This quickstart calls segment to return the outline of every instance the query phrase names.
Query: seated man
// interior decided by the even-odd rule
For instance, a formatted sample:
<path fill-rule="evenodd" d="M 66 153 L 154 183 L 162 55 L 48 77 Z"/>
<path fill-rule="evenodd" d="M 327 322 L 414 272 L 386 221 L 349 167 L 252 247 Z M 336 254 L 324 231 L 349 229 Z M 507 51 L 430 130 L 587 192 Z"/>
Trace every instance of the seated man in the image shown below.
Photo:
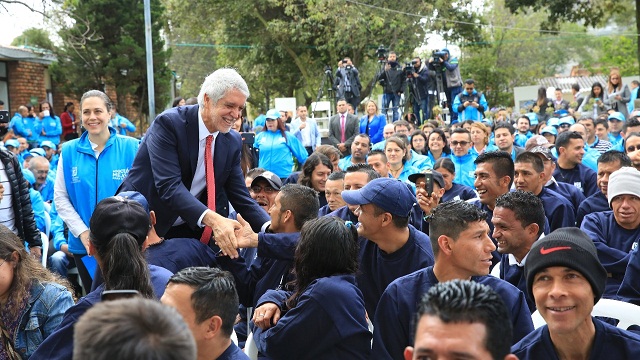
<path fill-rule="evenodd" d="M 369 165 L 365 164 L 360 164 L 356 165 L 353 165 L 347 168 L 344 178 L 344 190 L 359 190 L 371 181 L 380 177 L 378 173 Z M 358 216 L 354 213 L 358 207 L 357 205 L 351 205 L 347 204 L 329 213 L 328 216 L 336 216 L 346 221 L 350 221 L 354 223 L 358 223 Z"/>
<path fill-rule="evenodd" d="M 367 164 L 371 165 L 376 172 L 382 177 L 390 177 L 388 161 L 384 150 L 372 150 L 369 154 L 367 160 Z"/>
<path fill-rule="evenodd" d="M 216 268 L 194 267 L 182 270 L 171 277 L 164 294 L 161 299 L 161 303 L 174 307 L 188 325 L 196 341 L 198 359 L 215 359 L 246 360 L 250 359 L 230 340 L 239 304 L 233 278 L 229 273 Z"/>
<path fill-rule="evenodd" d="M 542 201 L 531 192 L 517 191 L 504 194 L 497 198 L 492 220 L 494 226 L 493 237 L 497 242 L 498 251 L 501 255 L 500 265 L 493 268 L 492 274 L 512 284 L 526 294 L 526 281 L 523 270 L 530 249 L 535 241 L 542 237 L 545 223 L 545 214 Z M 526 298 L 530 312 L 535 311 L 535 304 L 532 299 Z"/>
<path fill-rule="evenodd" d="M 351 145 L 351 153 L 343 158 L 339 162 L 339 167 L 342 171 L 346 171 L 349 166 L 362 163 L 366 163 L 366 159 L 369 152 L 370 146 L 370 137 L 366 134 L 359 134 L 355 136 Z M 338 171 L 338 168 L 333 170 Z"/>
<path fill-rule="evenodd" d="M 592 195 L 580 204 L 577 210 L 576 223 L 579 227 L 585 216 L 592 213 L 607 211 L 611 210 L 607 198 L 607 192 L 610 175 L 621 168 L 627 166 L 631 166 L 631 161 L 624 153 L 616 150 L 609 150 L 601 155 L 598 159 L 597 180 L 599 191 Z"/>
<path fill-rule="evenodd" d="M 640 186 L 640 171 L 630 167 L 624 167 L 611 174 L 608 186 L 608 200 L 612 210 L 603 212 L 589 214 L 584 219 L 581 228 L 595 243 L 599 259 L 607 272 L 606 288 L 603 296 L 608 299 L 615 296 L 624 277 L 631 251 L 637 246 L 640 238 Z"/>
<path fill-rule="evenodd" d="M 485 213 L 471 204 L 461 201 L 451 201 L 438 205 L 429 218 L 431 243 L 435 256 L 435 265 L 429 266 L 395 280 L 385 290 L 378 305 L 374 319 L 373 353 L 377 359 L 400 359 L 404 349 L 412 344 L 411 329 L 412 318 L 416 311 L 416 306 L 425 292 L 438 283 L 458 279 L 475 281 L 492 287 L 500 296 L 509 309 L 510 321 L 513 325 L 514 333 L 510 341 L 512 345 L 533 330 L 530 313 L 523 293 L 507 282 L 488 275 L 495 246 L 489 236 Z"/>
<path fill-rule="evenodd" d="M 561 195 L 554 191 L 544 186 L 545 180 L 544 165 L 542 159 L 536 154 L 532 152 L 525 152 L 517 156 L 515 164 L 515 172 L 514 183 L 517 190 L 531 192 L 539 198 L 542 202 L 549 225 L 551 231 L 561 227 L 570 227 L 575 226 L 575 211 L 571 203 Z"/>
<path fill-rule="evenodd" d="M 596 249 L 590 238 L 577 228 L 561 228 L 534 243 L 525 266 L 528 295 L 534 299 L 537 307 L 547 324 L 529 334 L 510 350 L 521 360 L 556 359 L 633 359 L 640 358 L 640 336 L 613 326 L 592 317 L 591 312 L 603 293 L 607 276 L 607 272 L 600 263 Z"/>
<path fill-rule="evenodd" d="M 518 360 L 515 356 L 510 353 L 510 341 L 512 334 L 512 326 L 508 320 L 509 316 L 508 309 L 497 293 L 487 286 L 476 282 L 464 280 L 454 280 L 437 284 L 428 291 L 419 304 L 416 320 L 414 345 L 405 347 L 404 360 L 416 360 L 426 358 L 443 359 L 454 359 L 461 358 L 468 359 Z"/>
<path fill-rule="evenodd" d="M 558 181 L 574 185 L 581 190 L 587 198 L 598 191 L 595 171 L 582 164 L 582 160 L 585 153 L 584 146 L 584 140 L 581 134 L 575 132 L 567 131 L 558 135 L 556 142 L 556 148 L 558 153 L 557 166 L 553 174 L 554 178 Z"/>
<path fill-rule="evenodd" d="M 337 171 L 330 174 L 325 185 L 325 196 L 327 200 L 327 205 L 321 207 L 319 211 L 318 216 L 323 216 L 340 208 L 346 205 L 346 204 L 342 198 L 341 194 L 344 189 L 344 183 L 345 173 L 341 171 Z"/>
<path fill-rule="evenodd" d="M 358 216 L 358 234 L 360 238 L 359 272 L 357 276 L 358 286 L 363 294 L 366 309 L 370 318 L 374 317 L 378 301 L 387 285 L 397 278 L 428 266 L 433 265 L 433 254 L 428 236 L 409 224 L 409 219 L 416 199 L 405 183 L 395 179 L 387 178 L 379 178 L 371 181 L 359 190 L 346 190 L 341 194 L 346 203 L 357 208 L 355 212 Z"/>
<path fill-rule="evenodd" d="M 457 128 L 452 131 L 450 139 L 450 146 L 453 153 L 449 156 L 453 162 L 455 167 L 455 178 L 453 182 L 471 187 L 474 187 L 474 173 L 476 166 L 474 162 L 476 157 L 470 150 L 473 146 L 473 144 L 469 130 L 461 128 Z"/>
<path fill-rule="evenodd" d="M 132 359 L 152 358 L 158 360 L 195 360 L 197 353 L 196 343 L 187 325 L 183 319 L 174 309 L 151 300 L 140 298 L 131 298 L 104 302 L 97 304 L 81 316 L 74 329 L 74 343 L 73 360 Z"/>

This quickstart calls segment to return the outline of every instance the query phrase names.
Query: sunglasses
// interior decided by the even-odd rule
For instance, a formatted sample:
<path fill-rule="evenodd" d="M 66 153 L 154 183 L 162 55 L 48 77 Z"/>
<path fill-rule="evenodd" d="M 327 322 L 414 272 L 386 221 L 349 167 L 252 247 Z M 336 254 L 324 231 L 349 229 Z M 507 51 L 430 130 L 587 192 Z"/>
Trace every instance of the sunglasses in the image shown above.
<path fill-rule="evenodd" d="M 451 141 L 451 145 L 455 147 L 456 146 L 460 145 L 461 146 L 466 146 L 470 143 L 467 141 Z"/>

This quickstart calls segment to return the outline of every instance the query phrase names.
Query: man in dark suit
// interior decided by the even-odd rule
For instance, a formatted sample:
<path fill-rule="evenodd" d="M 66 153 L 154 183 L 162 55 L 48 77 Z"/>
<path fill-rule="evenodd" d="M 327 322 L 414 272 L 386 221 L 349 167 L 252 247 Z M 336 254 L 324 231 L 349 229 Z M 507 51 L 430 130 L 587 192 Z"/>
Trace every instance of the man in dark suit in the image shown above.
<path fill-rule="evenodd" d="M 337 103 L 337 111 L 338 113 L 330 118 L 329 131 L 329 139 L 330 143 L 338 148 L 346 157 L 350 152 L 351 145 L 356 135 L 359 134 L 359 121 L 356 116 L 348 113 L 347 103 L 345 99 L 339 99 Z M 343 126 L 344 128 L 344 134 L 343 131 Z"/>
<path fill-rule="evenodd" d="M 226 68 L 215 71 L 205 79 L 198 97 L 198 105 L 177 107 L 165 111 L 156 118 L 143 139 L 131 169 L 120 190 L 134 190 L 144 195 L 157 216 L 156 230 L 159 236 L 168 238 L 179 237 L 201 238 L 204 226 L 211 227 L 215 242 L 226 256 L 237 257 L 237 237 L 241 228 L 239 222 L 227 218 L 229 201 L 257 232 L 270 217 L 250 196 L 245 185 L 240 165 L 242 141 L 239 133 L 230 131 L 235 121 L 241 116 L 249 91 L 245 81 L 235 70 Z M 215 182 L 215 212 L 207 208 L 207 192 L 205 162 L 206 138 L 213 135 L 212 151 Z"/>

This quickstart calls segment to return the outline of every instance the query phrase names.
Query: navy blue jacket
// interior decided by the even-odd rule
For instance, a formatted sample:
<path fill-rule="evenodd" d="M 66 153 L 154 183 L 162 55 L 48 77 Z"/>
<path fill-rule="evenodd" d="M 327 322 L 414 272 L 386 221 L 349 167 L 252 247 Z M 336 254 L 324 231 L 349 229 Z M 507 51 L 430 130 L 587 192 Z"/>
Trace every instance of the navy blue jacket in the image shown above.
<path fill-rule="evenodd" d="M 249 360 L 250 358 L 236 345 L 232 342 L 229 346 L 216 360 Z"/>
<path fill-rule="evenodd" d="M 640 254 L 638 250 L 638 245 L 632 252 L 631 252 L 625 274 L 617 293 L 617 299 L 623 301 L 635 304 L 636 305 L 640 305 Z"/>
<path fill-rule="evenodd" d="M 596 332 L 589 360 L 612 359 L 640 359 L 640 336 L 634 333 L 618 328 L 592 317 Z M 511 352 L 521 360 L 537 360 L 541 359 L 550 360 L 558 360 L 558 356 L 552 343 L 547 324 L 531 333 L 511 348 Z"/>
<path fill-rule="evenodd" d="M 572 204 L 577 216 L 577 211 L 581 203 L 583 203 L 586 198 L 584 194 L 578 189 L 574 186 L 566 183 L 560 182 L 553 182 L 545 188 L 554 191 L 561 195 L 568 200 Z"/>
<path fill-rule="evenodd" d="M 204 244 L 197 239 L 185 238 L 175 238 L 173 239 L 166 239 L 159 243 L 149 246 L 145 251 L 145 255 L 148 263 L 165 268 L 175 274 L 179 271 L 185 268 L 194 266 L 217 267 L 216 259 L 216 255 L 210 247 Z"/>
<path fill-rule="evenodd" d="M 406 346 L 413 346 L 414 340 L 414 318 L 417 311 L 417 305 L 428 290 L 439 282 L 431 266 L 402 277 L 389 284 L 379 303 L 374 320 L 374 330 L 373 351 L 376 359 L 403 359 L 403 353 Z M 532 331 L 533 327 L 531 316 L 526 303 L 524 294 L 506 281 L 490 276 L 482 276 L 480 277 L 472 277 L 472 281 L 478 282 L 491 287 L 500 295 L 509 310 L 514 329 L 512 343 L 516 343 Z"/>
<path fill-rule="evenodd" d="M 310 283 L 301 295 L 297 304 L 294 308 L 284 312 L 276 325 L 264 331 L 256 327 L 254 331 L 254 337 L 259 351 L 274 359 L 369 359 L 371 352 L 370 346 L 371 336 L 367 325 L 362 294 L 355 284 L 354 275 L 337 275 L 329 277 L 317 279 Z M 284 291 L 269 291 L 259 300 L 258 305 L 268 302 L 276 303 L 283 310 L 284 301 L 292 294 Z"/>
<path fill-rule="evenodd" d="M 593 240 L 597 250 L 599 259 L 609 275 L 606 285 L 604 297 L 611 298 L 615 296 L 626 272 L 630 257 L 630 252 L 637 246 L 640 239 L 640 228 L 633 230 L 627 230 L 619 226 L 614 217 L 613 211 L 604 211 L 606 212 L 593 213 L 586 216 L 580 228 Z"/>
<path fill-rule="evenodd" d="M 344 206 L 333 211 L 326 215 L 329 216 L 335 216 L 345 221 L 350 221 L 354 223 L 354 224 L 358 222 L 358 217 L 349 210 L 348 206 Z"/>
<path fill-rule="evenodd" d="M 524 274 L 524 267 L 516 265 L 510 265 L 509 260 L 509 254 L 501 254 L 501 260 L 499 266 L 499 274 L 500 278 L 508 282 L 516 287 L 526 295 L 527 293 L 526 278 Z M 524 296 L 526 301 L 530 312 L 533 313 L 536 309 L 535 301 L 528 296 Z"/>
<path fill-rule="evenodd" d="M 160 237 L 164 236 L 179 216 L 191 227 L 198 236 L 197 221 L 207 208 L 206 201 L 206 188 L 199 200 L 188 191 L 191 187 L 197 164 L 199 141 L 198 105 L 169 108 L 159 115 L 148 130 L 143 139 L 130 171 L 120 187 L 119 191 L 131 190 L 140 192 L 148 200 L 150 209 L 155 211 L 157 219 L 156 231 Z M 218 134 L 215 141 L 214 158 L 214 171 L 216 187 L 216 211 L 224 217 L 229 216 L 228 202 L 251 224 L 254 231 L 258 232 L 269 219 L 268 215 L 250 196 L 246 187 L 240 164 L 242 141 L 240 133 L 233 131 Z"/>
<path fill-rule="evenodd" d="M 283 259 L 287 254 L 280 258 L 267 257 L 258 249 L 258 256 L 252 260 L 239 257 L 235 260 L 228 257 L 220 257 L 217 259 L 220 267 L 232 273 L 236 282 L 236 287 L 239 297 L 240 304 L 249 307 L 253 307 L 261 296 L 271 289 L 279 289 L 292 279 L 290 272 L 291 272 L 293 255 L 296 247 L 292 244 L 297 244 L 300 235 L 299 231 L 294 233 L 287 233 L 269 234 L 271 239 L 282 239 L 274 241 L 284 244 L 291 244 L 287 247 L 289 250 L 290 260 Z M 264 241 L 265 233 L 259 233 L 259 244 Z M 251 265 L 247 267 L 247 261 L 251 261 Z"/>
<path fill-rule="evenodd" d="M 452 188 L 446 191 L 445 192 L 440 201 L 441 202 L 446 202 L 452 200 L 461 200 L 466 201 L 477 197 L 477 195 L 473 189 L 465 185 L 458 184 L 453 182 Z"/>
<path fill-rule="evenodd" d="M 331 212 L 331 211 L 328 204 L 321 207 L 318 212 L 318 217 L 324 216 Z"/>
<path fill-rule="evenodd" d="M 362 237 L 359 238 L 360 244 L 360 262 L 357 277 L 358 286 L 363 293 L 366 309 L 370 318 L 374 317 L 376 307 L 381 296 L 388 285 L 397 278 L 406 275 L 434 264 L 434 258 L 430 240 L 428 236 L 409 225 L 410 234 L 407 243 L 401 248 L 390 254 L 385 253 L 374 243 Z"/>
<path fill-rule="evenodd" d="M 562 169 L 558 164 L 553 173 L 554 178 L 559 182 L 567 183 L 575 186 L 581 190 L 586 198 L 600 191 L 597 185 L 597 173 L 590 168 L 582 164 L 579 164 L 572 169 Z"/>
<path fill-rule="evenodd" d="M 538 196 L 542 202 L 547 220 L 548 220 L 550 231 L 553 231 L 559 228 L 566 227 L 575 227 L 575 210 L 569 201 L 561 195 L 547 188 L 543 187 Z"/>
<path fill-rule="evenodd" d="M 607 211 L 611 210 L 608 201 L 607 197 L 599 190 L 598 192 L 588 197 L 585 201 L 581 203 L 577 211 L 576 222 L 579 227 L 582 223 L 585 216 L 592 213 L 599 212 Z"/>

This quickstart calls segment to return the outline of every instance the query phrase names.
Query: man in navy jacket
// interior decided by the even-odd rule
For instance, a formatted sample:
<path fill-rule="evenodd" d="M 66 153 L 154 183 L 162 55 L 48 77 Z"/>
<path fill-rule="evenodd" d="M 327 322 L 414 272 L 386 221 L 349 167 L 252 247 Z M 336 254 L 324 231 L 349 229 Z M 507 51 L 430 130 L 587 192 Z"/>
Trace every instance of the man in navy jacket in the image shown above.
<path fill-rule="evenodd" d="M 489 235 L 485 212 L 466 202 L 458 200 L 440 204 L 433 211 L 429 219 L 431 244 L 436 257 L 435 265 L 427 267 L 397 279 L 388 286 L 380 299 L 373 322 L 374 326 L 373 353 L 377 359 L 402 359 L 405 347 L 413 345 L 412 324 L 417 304 L 425 292 L 438 283 L 458 279 L 469 280 L 484 284 L 494 289 L 500 296 L 509 310 L 514 331 L 511 343 L 515 343 L 533 330 L 532 320 L 523 293 L 508 282 L 488 275 L 492 262 L 492 253 L 496 248 Z"/>

